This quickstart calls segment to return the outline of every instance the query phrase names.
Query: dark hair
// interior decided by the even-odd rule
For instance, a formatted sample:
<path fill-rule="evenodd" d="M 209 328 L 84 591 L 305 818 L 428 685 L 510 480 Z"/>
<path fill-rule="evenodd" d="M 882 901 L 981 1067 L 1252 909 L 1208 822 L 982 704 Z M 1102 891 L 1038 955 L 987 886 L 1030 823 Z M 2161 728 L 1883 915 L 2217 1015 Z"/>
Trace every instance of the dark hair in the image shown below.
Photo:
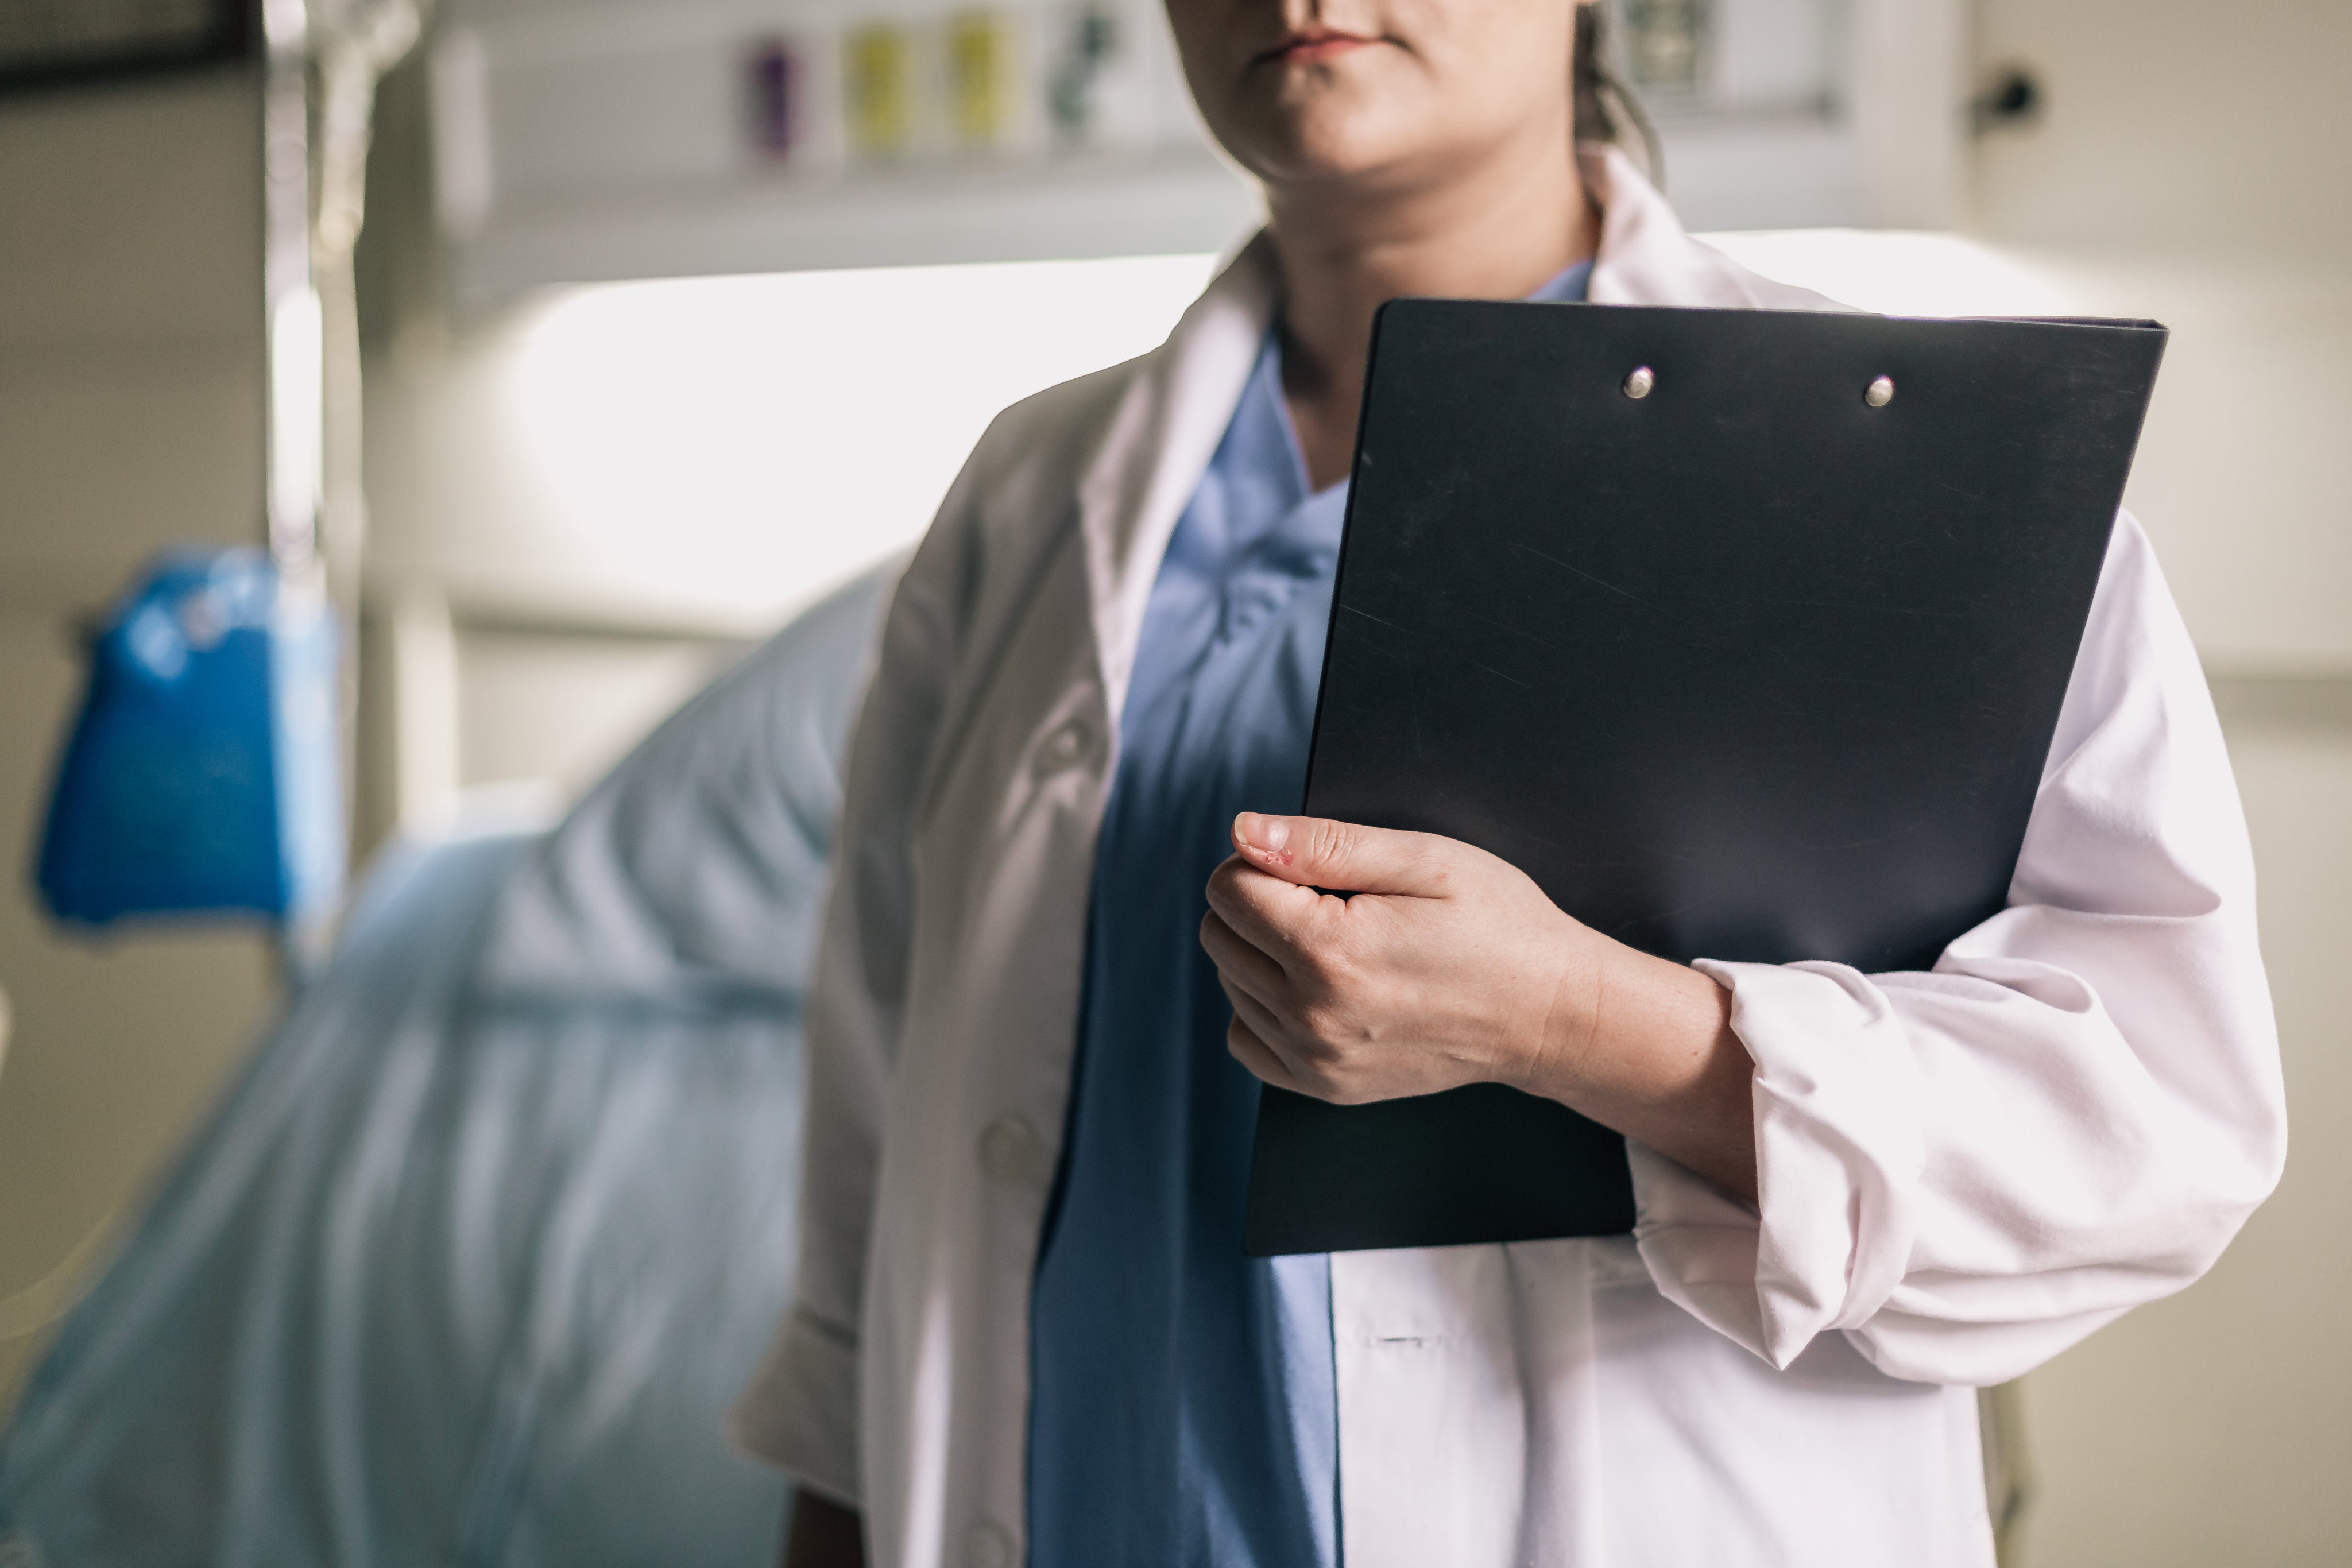
<path fill-rule="evenodd" d="M 1607 142 L 1625 145 L 1628 130 L 1639 140 L 1626 150 L 1636 152 L 1653 182 L 1664 187 L 1664 163 L 1654 127 L 1633 94 L 1611 67 L 1602 0 L 1580 0 L 1575 10 L 1574 52 L 1571 71 L 1573 100 L 1573 133 L 1578 142 Z"/>

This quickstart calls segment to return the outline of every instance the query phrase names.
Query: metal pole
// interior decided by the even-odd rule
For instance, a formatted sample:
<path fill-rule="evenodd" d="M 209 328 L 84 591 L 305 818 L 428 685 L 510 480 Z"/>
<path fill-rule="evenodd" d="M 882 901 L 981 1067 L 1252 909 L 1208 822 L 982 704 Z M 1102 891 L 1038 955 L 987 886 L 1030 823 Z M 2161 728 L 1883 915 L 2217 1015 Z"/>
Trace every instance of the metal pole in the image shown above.
<path fill-rule="evenodd" d="M 375 82 L 415 44 L 423 25 L 419 0 L 263 0 L 264 69 L 265 298 L 267 343 L 267 518 L 268 548 L 279 573 L 281 593 L 334 610 L 342 635 L 338 702 L 344 822 L 351 822 L 355 772 L 359 596 L 365 504 L 361 481 L 362 371 L 352 256 L 364 214 L 364 183 Z M 285 932 L 286 958 L 297 974 L 323 956 L 327 921 Z"/>
<path fill-rule="evenodd" d="M 321 319 L 312 272 L 309 11 L 304 0 L 263 0 L 262 14 L 266 57 L 263 78 L 264 281 L 268 390 L 266 511 L 269 551 L 286 580 L 317 586 L 319 512 L 322 484 L 324 413 Z"/>

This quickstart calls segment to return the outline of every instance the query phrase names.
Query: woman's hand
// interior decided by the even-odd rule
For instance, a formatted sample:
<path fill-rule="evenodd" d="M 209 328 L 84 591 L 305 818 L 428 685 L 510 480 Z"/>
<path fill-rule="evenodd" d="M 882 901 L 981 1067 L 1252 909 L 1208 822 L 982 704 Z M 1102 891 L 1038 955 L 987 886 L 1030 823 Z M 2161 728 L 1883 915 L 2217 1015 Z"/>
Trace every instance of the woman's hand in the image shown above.
<path fill-rule="evenodd" d="M 1328 1101 L 1353 1104 L 1495 1081 L 1556 1100 L 1674 1158 L 1752 1202 L 1756 1189 L 1750 1059 L 1728 1027 L 1729 993 L 1698 971 L 1637 952 L 1592 931 L 1557 908 L 1524 873 L 1458 840 L 1311 819 L 1242 813 L 1234 825 L 1234 854 L 1212 875 L 1201 937 L 1234 1009 L 1228 1049 L 1263 1082 Z M 1345 899 L 1315 891 L 1320 886 L 1353 892 Z"/>

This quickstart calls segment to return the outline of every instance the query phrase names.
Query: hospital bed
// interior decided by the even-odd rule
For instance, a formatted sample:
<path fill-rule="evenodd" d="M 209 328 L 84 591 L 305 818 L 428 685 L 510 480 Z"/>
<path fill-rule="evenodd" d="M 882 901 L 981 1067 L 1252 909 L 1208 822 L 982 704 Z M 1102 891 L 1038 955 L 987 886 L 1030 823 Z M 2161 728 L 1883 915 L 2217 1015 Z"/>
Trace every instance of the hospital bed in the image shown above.
<path fill-rule="evenodd" d="M 787 1499 L 782 1480 L 728 1449 L 723 1412 L 752 1369 L 791 1286 L 800 1122 L 800 1019 L 847 727 L 886 576 L 875 572 L 816 606 L 665 724 L 551 831 L 477 821 L 432 841 L 396 841 L 364 879 L 326 970 L 294 998 L 48 1343 L 0 1444 L 0 1565 L 244 1563 L 325 1568 L 755 1564 L 772 1560 Z"/>

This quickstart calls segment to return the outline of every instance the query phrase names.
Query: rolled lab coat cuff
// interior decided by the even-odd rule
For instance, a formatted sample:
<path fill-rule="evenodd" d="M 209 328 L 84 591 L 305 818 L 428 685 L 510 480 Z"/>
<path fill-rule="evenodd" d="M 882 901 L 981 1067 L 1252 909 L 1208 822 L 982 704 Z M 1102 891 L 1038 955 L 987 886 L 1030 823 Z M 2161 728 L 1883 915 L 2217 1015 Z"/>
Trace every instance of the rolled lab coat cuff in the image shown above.
<path fill-rule="evenodd" d="M 729 1431 L 735 1445 L 750 1457 L 792 1475 L 799 1484 L 852 1510 L 862 1506 L 857 1436 L 859 1354 L 856 1335 L 796 1305 L 787 1315 L 757 1375 L 730 1414 Z"/>
<path fill-rule="evenodd" d="M 1777 1367 L 1785 1368 L 1824 1330 L 1855 1328 L 1879 1310 L 1902 1279 L 1911 1249 L 1924 1155 L 1919 1077 L 1907 1039 L 1885 994 L 1849 966 L 1816 962 L 1771 966 L 1701 961 L 1696 967 L 1733 991 L 1731 1027 L 1756 1061 L 1753 1102 L 1758 1157 L 1759 1207 L 1753 1210 L 1654 1150 L 1632 1145 L 1637 1247 L 1662 1294 Z"/>

